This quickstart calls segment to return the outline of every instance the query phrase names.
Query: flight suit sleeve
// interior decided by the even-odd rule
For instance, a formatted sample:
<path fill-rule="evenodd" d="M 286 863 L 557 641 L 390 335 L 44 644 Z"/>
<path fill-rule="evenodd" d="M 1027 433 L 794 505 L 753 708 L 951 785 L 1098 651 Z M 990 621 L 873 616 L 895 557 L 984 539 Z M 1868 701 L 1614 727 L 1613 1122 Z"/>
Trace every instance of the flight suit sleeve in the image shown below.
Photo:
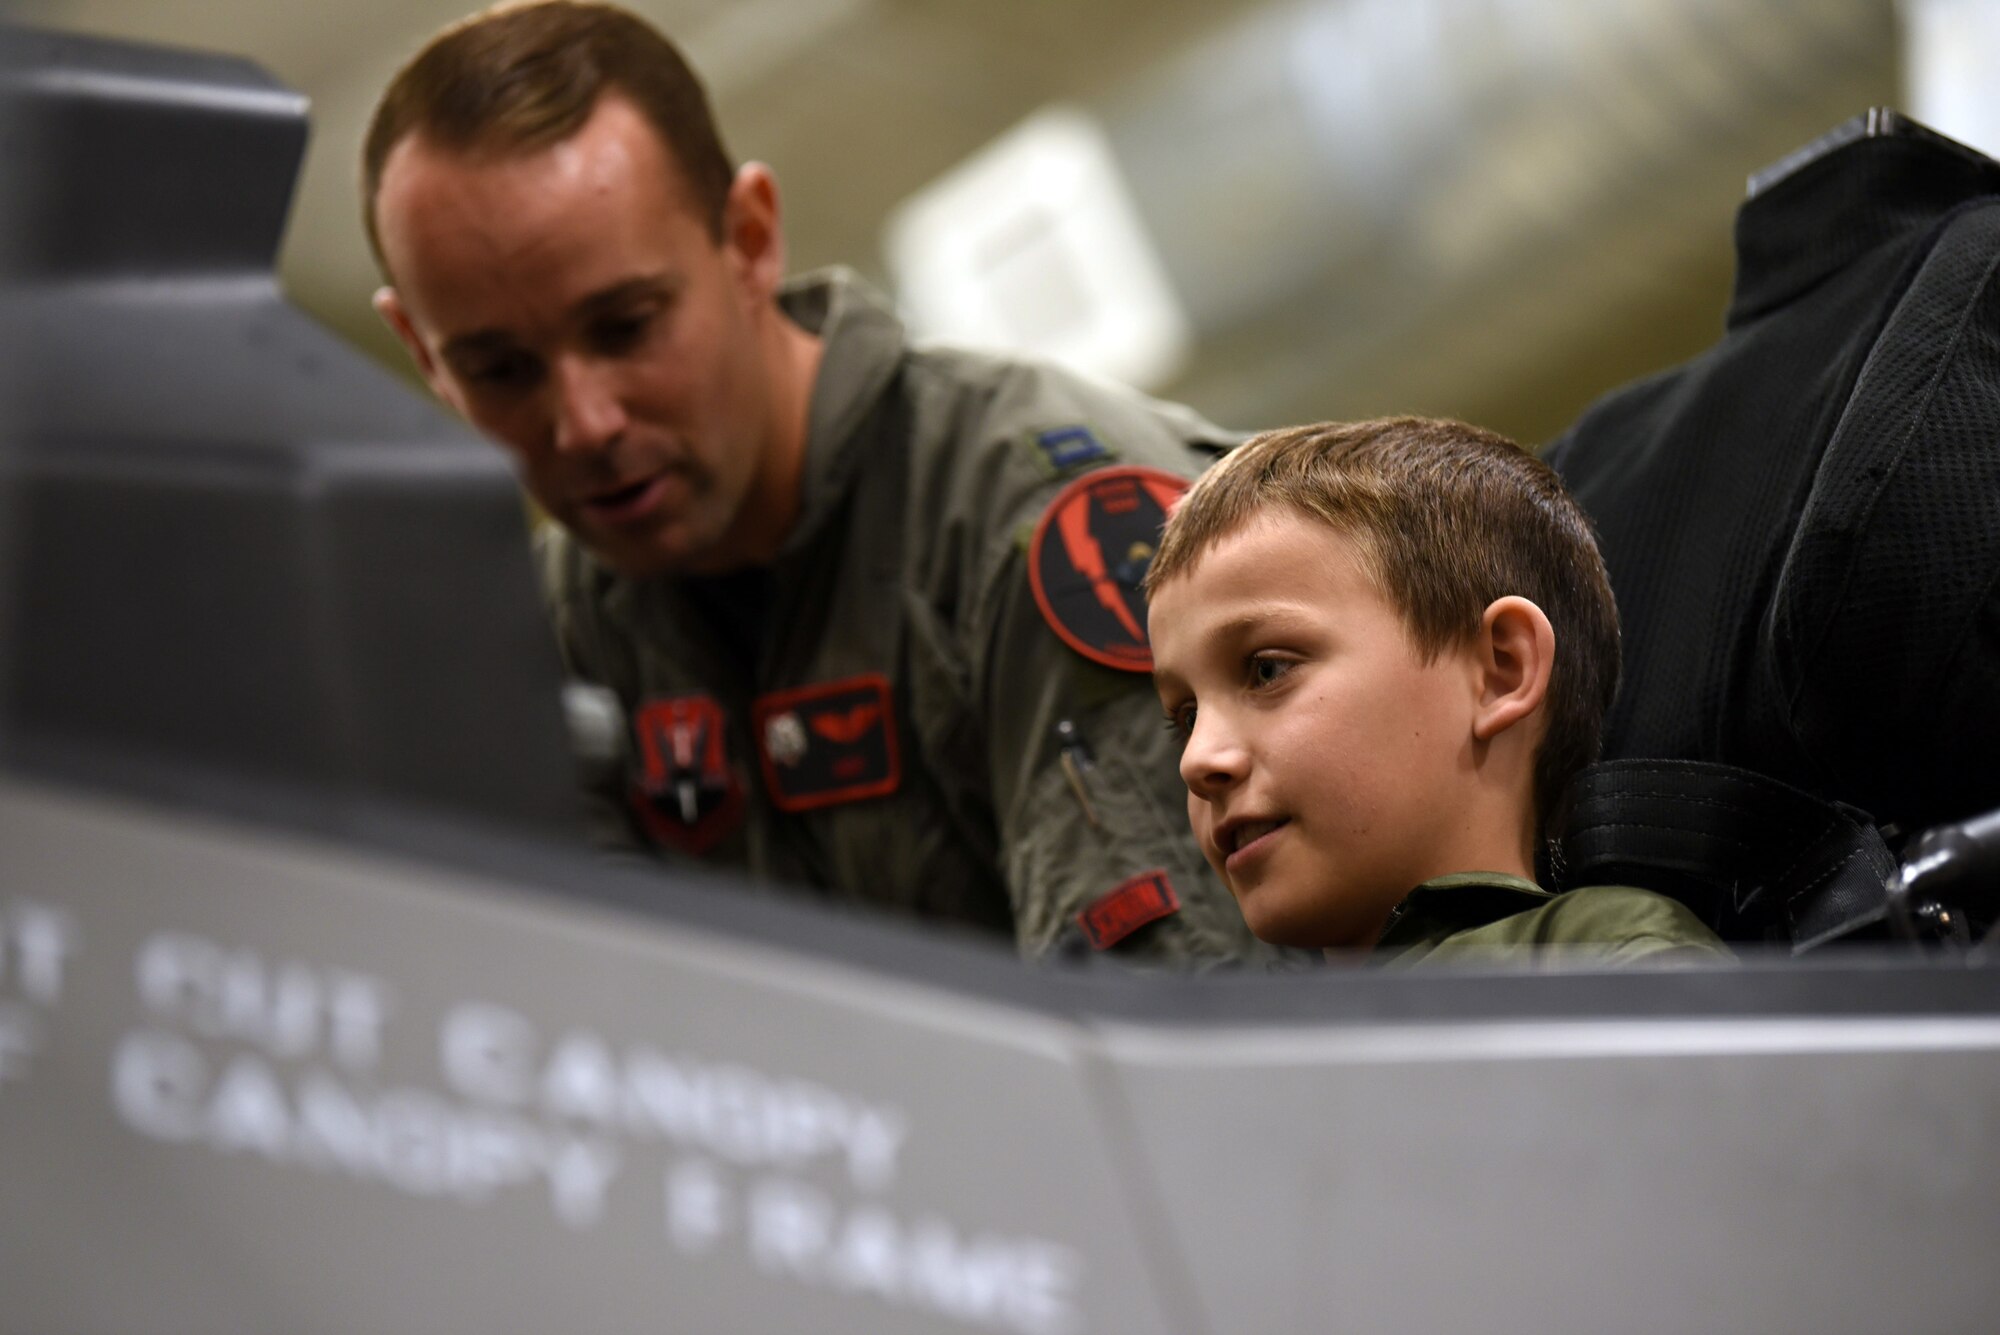
<path fill-rule="evenodd" d="M 1032 596 L 1024 556 L 1014 547 L 995 579 L 984 653 L 977 658 L 977 696 L 984 714 L 991 788 L 999 827 L 1001 864 L 1012 900 L 1019 948 L 1032 959 L 1070 941 L 1128 959 L 1197 967 L 1271 957 L 1249 933 L 1233 900 L 1203 859 L 1187 824 L 1185 789 L 1178 775 L 1176 742 L 1167 730 L 1148 674 L 1097 666 L 1066 646 L 1046 623 Z"/>

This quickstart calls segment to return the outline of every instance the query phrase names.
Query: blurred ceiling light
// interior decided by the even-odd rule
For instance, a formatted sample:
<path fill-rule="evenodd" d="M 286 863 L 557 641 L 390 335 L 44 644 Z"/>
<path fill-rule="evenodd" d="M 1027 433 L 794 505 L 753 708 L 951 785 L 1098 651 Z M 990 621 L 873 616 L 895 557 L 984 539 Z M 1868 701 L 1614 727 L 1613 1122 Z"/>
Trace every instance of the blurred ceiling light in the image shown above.
<path fill-rule="evenodd" d="M 1158 388 L 1178 374 L 1190 350 L 1190 325 L 1140 219 L 1100 123 L 1082 109 L 1058 105 L 1035 114 L 899 206 L 887 223 L 884 251 L 904 308 L 917 332 L 970 346 L 1042 356 L 1082 371 L 1145 388 Z"/>

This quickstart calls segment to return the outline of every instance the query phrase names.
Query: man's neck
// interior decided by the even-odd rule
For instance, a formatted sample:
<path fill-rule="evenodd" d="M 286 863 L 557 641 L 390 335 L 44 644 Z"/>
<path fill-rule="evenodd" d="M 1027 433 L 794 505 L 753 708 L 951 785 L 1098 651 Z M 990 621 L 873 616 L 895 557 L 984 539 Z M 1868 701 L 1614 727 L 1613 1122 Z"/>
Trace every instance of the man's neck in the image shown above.
<path fill-rule="evenodd" d="M 801 510 L 813 392 L 824 351 L 824 339 L 796 324 L 774 305 L 763 333 L 764 363 L 769 370 L 767 385 L 770 401 L 766 422 L 769 433 L 757 475 L 753 478 L 741 512 L 738 541 L 731 544 L 741 555 L 730 568 L 769 565 L 774 561 L 798 521 Z"/>

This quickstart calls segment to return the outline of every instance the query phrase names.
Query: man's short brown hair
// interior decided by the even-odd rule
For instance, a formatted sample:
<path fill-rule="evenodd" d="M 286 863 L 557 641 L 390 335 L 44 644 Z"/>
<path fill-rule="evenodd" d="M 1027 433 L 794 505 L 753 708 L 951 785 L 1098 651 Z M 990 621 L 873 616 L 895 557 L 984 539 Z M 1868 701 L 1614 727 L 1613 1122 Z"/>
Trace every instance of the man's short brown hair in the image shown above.
<path fill-rule="evenodd" d="M 1557 649 L 1546 704 L 1547 728 L 1534 766 L 1537 818 L 1545 827 L 1553 805 L 1576 772 L 1595 760 L 1621 666 L 1616 605 L 1590 524 L 1552 469 L 1504 437 L 1457 422 L 1408 417 L 1288 428 L 1259 435 L 1233 451 L 1200 478 L 1173 513 L 1145 579 L 1147 594 L 1194 567 L 1217 541 L 1280 505 L 1354 538 L 1379 589 L 1400 614 L 1426 660 L 1475 637 L 1486 607 L 1499 598 L 1515 594 L 1538 604 L 1553 625 Z"/>
<path fill-rule="evenodd" d="M 553 145 L 581 130 L 602 96 L 612 91 L 630 100 L 659 133 L 713 234 L 719 239 L 734 168 L 717 131 L 704 88 L 677 48 L 644 20 L 615 6 L 571 0 L 537 0 L 497 5 L 444 29 L 395 75 L 373 114 L 363 145 L 364 224 L 378 263 L 385 262 L 376 225 L 376 202 L 386 161 L 396 145 L 413 132 L 450 151 L 519 153 Z"/>

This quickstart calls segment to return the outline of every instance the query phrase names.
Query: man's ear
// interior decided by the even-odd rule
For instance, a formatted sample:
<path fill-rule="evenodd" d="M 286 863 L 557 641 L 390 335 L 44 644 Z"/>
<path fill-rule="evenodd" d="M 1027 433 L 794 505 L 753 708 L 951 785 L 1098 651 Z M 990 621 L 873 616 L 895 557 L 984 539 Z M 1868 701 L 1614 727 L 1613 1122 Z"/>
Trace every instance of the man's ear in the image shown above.
<path fill-rule="evenodd" d="M 784 276 L 786 259 L 776 179 L 770 169 L 762 163 L 748 162 L 739 167 L 728 193 L 723 220 L 723 239 L 739 277 L 754 297 L 767 298 L 774 296 Z"/>
<path fill-rule="evenodd" d="M 1486 608 L 1475 644 L 1480 692 L 1472 728 L 1476 739 L 1487 742 L 1534 713 L 1546 697 L 1554 663 L 1555 637 L 1547 616 L 1534 602 L 1516 595 L 1497 599 Z"/>
<path fill-rule="evenodd" d="M 413 360 L 426 384 L 441 398 L 447 397 L 440 383 L 437 364 L 422 340 L 394 288 L 386 285 L 374 292 L 372 306 L 398 338 Z"/>

